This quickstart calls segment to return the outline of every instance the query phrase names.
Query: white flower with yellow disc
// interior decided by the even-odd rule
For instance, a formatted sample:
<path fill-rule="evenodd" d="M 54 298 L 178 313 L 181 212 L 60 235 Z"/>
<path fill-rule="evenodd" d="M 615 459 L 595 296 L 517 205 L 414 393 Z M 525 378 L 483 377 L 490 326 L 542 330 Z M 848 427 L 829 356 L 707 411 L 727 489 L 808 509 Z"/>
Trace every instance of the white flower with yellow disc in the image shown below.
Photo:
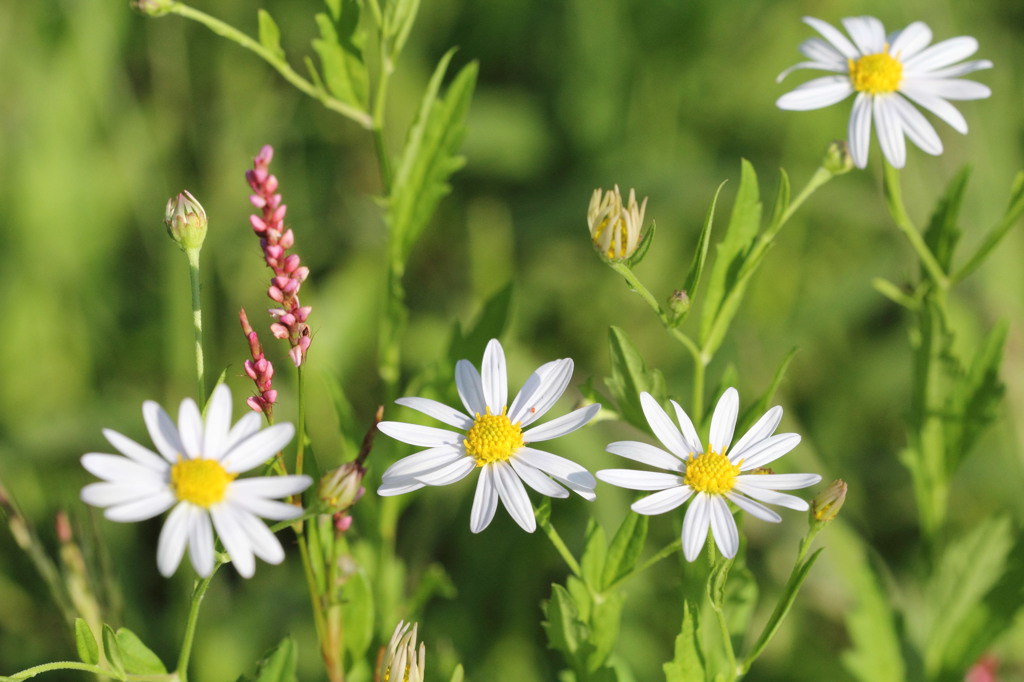
<path fill-rule="evenodd" d="M 739 402 L 737 390 L 729 388 L 722 395 L 712 415 L 708 449 L 704 448 L 690 419 L 679 405 L 672 400 L 679 428 L 651 395 L 645 392 L 640 395 L 642 408 L 652 430 L 668 451 L 642 442 L 626 441 L 611 443 L 606 451 L 670 472 L 666 473 L 611 468 L 597 472 L 599 480 L 624 488 L 656 492 L 632 504 L 633 511 L 647 516 L 668 512 L 691 500 L 683 521 L 682 546 L 687 561 L 695 561 L 705 543 L 709 528 L 720 551 L 727 559 L 735 556 L 739 546 L 738 530 L 727 502 L 764 521 L 780 523 L 781 517 L 761 502 L 805 511 L 810 507 L 803 499 L 776 491 L 806 488 L 822 480 L 818 474 L 774 474 L 755 471 L 793 450 L 802 438 L 794 433 L 773 435 L 781 420 L 782 407 L 773 407 L 730 449 L 737 419 Z"/>
<path fill-rule="evenodd" d="M 560 359 L 544 364 L 529 377 L 509 407 L 505 355 L 499 342 L 492 338 L 485 350 L 480 373 L 467 359 L 457 362 L 454 381 L 467 414 L 431 399 L 408 396 L 395 401 L 460 430 L 456 431 L 392 421 L 380 422 L 378 429 L 389 436 L 404 443 L 429 448 L 393 463 L 384 473 L 377 493 L 383 496 L 403 494 L 426 486 L 444 486 L 461 480 L 478 468 L 480 472 L 471 513 L 470 529 L 477 534 L 492 521 L 499 499 L 516 522 L 529 533 L 537 528 L 534 513 L 523 483 L 546 496 L 560 498 L 570 495 L 566 488 L 592 501 L 596 480 L 587 470 L 568 459 L 531 447 L 535 443 L 566 435 L 589 423 L 601 407 L 594 403 L 541 425 L 528 428 L 555 404 L 568 386 L 574 368 L 572 359 Z"/>
<path fill-rule="evenodd" d="M 284 422 L 260 431 L 261 415 L 250 411 L 231 427 L 231 393 L 225 385 L 216 387 L 208 404 L 205 425 L 196 402 L 187 397 L 180 405 L 177 427 L 161 406 L 150 400 L 143 404 L 144 421 L 158 454 L 115 431 L 106 428 L 103 435 L 123 456 L 99 453 L 85 454 L 81 459 L 84 468 L 104 481 L 87 485 L 80 491 L 83 502 L 106 509 L 103 515 L 111 521 L 134 522 L 152 518 L 173 507 L 160 533 L 157 552 L 157 565 L 164 577 L 174 574 L 187 546 L 193 567 L 202 578 L 210 575 L 214 566 L 214 528 L 240 575 L 249 578 L 255 573 L 255 556 L 275 565 L 285 558 L 280 542 L 259 517 L 277 521 L 298 518 L 303 509 L 274 499 L 302 492 L 312 481 L 305 475 L 258 477 L 236 480 L 238 475 L 261 465 L 291 441 L 295 427 Z"/>

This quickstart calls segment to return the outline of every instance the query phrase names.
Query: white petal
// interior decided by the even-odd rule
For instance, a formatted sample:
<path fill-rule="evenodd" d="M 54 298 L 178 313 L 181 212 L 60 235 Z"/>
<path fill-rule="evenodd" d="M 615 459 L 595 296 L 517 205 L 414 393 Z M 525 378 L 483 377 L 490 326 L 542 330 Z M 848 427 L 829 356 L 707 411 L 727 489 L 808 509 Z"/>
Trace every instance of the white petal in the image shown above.
<path fill-rule="evenodd" d="M 89 453 L 81 456 L 81 462 L 84 468 L 94 475 L 107 481 L 121 483 L 138 483 L 145 486 L 163 483 L 167 480 L 167 473 L 170 469 L 165 464 L 161 470 L 155 470 L 126 457 L 101 453 Z"/>
<path fill-rule="evenodd" d="M 478 480 L 471 512 L 470 528 L 473 533 L 479 533 L 487 527 L 493 518 L 498 502 L 498 494 L 492 479 L 493 475 L 490 465 L 483 467 Z"/>
<path fill-rule="evenodd" d="M 467 360 L 463 359 L 456 362 L 455 374 L 457 390 L 462 401 L 470 417 L 485 414 L 487 405 L 483 390 L 481 377 L 477 369 Z"/>
<path fill-rule="evenodd" d="M 689 453 L 699 454 L 703 452 L 703 446 L 694 426 L 689 417 L 680 405 L 673 400 L 670 400 L 675 412 L 680 428 L 681 433 L 686 444 Z"/>
<path fill-rule="evenodd" d="M 865 168 L 868 160 L 871 134 L 872 97 L 866 93 L 859 93 L 855 99 L 852 109 L 848 132 L 849 149 L 855 165 L 859 168 Z"/>
<path fill-rule="evenodd" d="M 190 524 L 190 516 L 196 508 L 188 503 L 179 503 L 171 512 L 165 522 L 159 536 L 157 552 L 158 571 L 165 577 L 170 577 L 176 570 L 183 556 L 188 537 L 188 528 Z"/>
<path fill-rule="evenodd" d="M 906 159 L 906 151 L 902 125 L 899 117 L 895 110 L 891 96 L 883 95 L 876 95 L 873 99 L 873 110 L 876 132 L 883 154 L 889 163 L 895 168 L 900 169 L 904 167 Z"/>
<path fill-rule="evenodd" d="M 103 434 L 110 444 L 116 449 L 127 457 L 144 466 L 155 471 L 163 472 L 167 470 L 167 462 L 164 458 L 120 433 L 110 429 L 104 429 Z"/>
<path fill-rule="evenodd" d="M 214 539 L 209 514 L 204 510 L 197 510 L 198 513 L 191 513 L 189 519 L 188 537 L 189 543 L 189 552 L 192 565 L 200 577 L 207 577 L 211 574 L 214 564 Z"/>
<path fill-rule="evenodd" d="M 796 64 L 786 69 L 776 77 L 776 82 L 780 83 L 791 73 L 796 70 L 805 69 L 813 69 L 829 71 L 837 73 L 847 73 L 849 66 L 845 63 L 834 64 L 830 62 L 808 61 L 804 61 Z"/>
<path fill-rule="evenodd" d="M 776 102 L 777 107 L 784 110 L 790 110 L 801 111 L 817 109 L 832 105 L 848 97 L 854 90 L 847 76 L 836 75 L 818 78 L 807 82 L 780 97 Z"/>
<path fill-rule="evenodd" d="M 684 439 L 678 427 L 674 424 L 669 416 L 659 403 L 648 392 L 641 392 L 640 397 L 641 406 L 645 416 L 654 434 L 663 445 L 672 453 L 684 461 L 694 451 L 691 444 Z"/>
<path fill-rule="evenodd" d="M 224 384 L 219 384 L 214 390 L 206 407 L 206 418 L 203 433 L 202 451 L 204 458 L 218 460 L 225 451 L 224 447 L 227 442 L 229 430 L 231 426 L 231 415 L 232 409 L 230 389 Z"/>
<path fill-rule="evenodd" d="M 740 481 L 739 476 L 735 484 L 734 490 L 739 492 L 761 502 L 780 506 L 800 511 L 807 511 L 809 507 L 808 503 L 804 500 L 795 496 L 749 485 L 747 481 Z"/>
<path fill-rule="evenodd" d="M 524 441 L 530 443 L 548 440 L 565 435 L 585 426 L 597 413 L 602 406 L 595 403 L 576 410 L 544 424 L 533 427 L 523 433 Z"/>
<path fill-rule="evenodd" d="M 836 28 L 824 21 L 811 17 L 803 17 L 803 21 L 816 30 L 834 47 L 846 58 L 851 59 L 858 59 L 861 55 L 851 42 Z"/>
<path fill-rule="evenodd" d="M 734 464 L 744 457 L 744 453 L 751 447 L 771 436 L 779 425 L 784 410 L 779 406 L 775 406 L 766 412 L 740 439 L 729 452 L 729 460 Z"/>
<path fill-rule="evenodd" d="M 237 444 L 249 437 L 260 430 L 261 422 L 262 418 L 261 413 L 250 411 L 238 420 L 230 430 L 222 447 L 222 452 L 228 452 Z"/>
<path fill-rule="evenodd" d="M 82 488 L 80 495 L 81 500 L 87 504 L 101 508 L 120 505 L 150 497 L 165 488 L 166 484 L 159 482 L 154 482 L 150 485 L 141 485 L 135 481 L 128 483 L 114 483 L 104 482 L 88 484 Z"/>
<path fill-rule="evenodd" d="M 976 52 L 979 44 L 975 38 L 967 36 L 961 36 L 939 42 L 909 59 L 902 60 L 906 75 L 915 75 L 924 73 L 949 65 L 967 58 Z"/>
<path fill-rule="evenodd" d="M 713 537 L 724 558 L 731 558 L 735 556 L 739 545 L 738 529 L 726 502 L 722 497 L 716 495 L 709 497 L 710 523 Z"/>
<path fill-rule="evenodd" d="M 280 423 L 271 426 L 257 433 L 250 436 L 236 445 L 220 459 L 220 463 L 229 473 L 240 473 L 248 471 L 264 463 L 285 447 L 294 438 L 295 428 L 289 423 Z"/>
<path fill-rule="evenodd" d="M 758 488 L 774 490 L 792 490 L 805 488 L 818 483 L 823 479 L 819 474 L 750 474 L 738 476 L 736 480 L 743 483 L 746 487 L 752 486 Z"/>
<path fill-rule="evenodd" d="M 936 79 L 916 78 L 914 82 L 914 86 L 925 90 L 935 96 L 947 99 L 960 101 L 965 100 L 974 100 L 987 98 L 992 94 L 989 87 L 973 81 L 960 79 Z"/>
<path fill-rule="evenodd" d="M 827 64 L 831 67 L 835 67 L 844 72 L 848 69 L 848 59 L 834 47 L 827 42 L 817 37 L 812 37 L 803 41 L 798 48 L 800 52 L 814 62 Z"/>
<path fill-rule="evenodd" d="M 445 445 L 418 452 L 399 460 L 390 466 L 381 476 L 384 481 L 400 478 L 414 478 L 421 474 L 447 465 L 466 456 L 463 448 L 449 445 Z"/>
<path fill-rule="evenodd" d="M 933 94 L 925 87 L 919 87 L 913 83 L 904 83 L 900 89 L 900 93 L 936 115 L 962 134 L 967 134 L 968 126 L 964 117 L 955 107 L 945 100 Z"/>
<path fill-rule="evenodd" d="M 572 359 L 560 359 L 544 364 L 533 373 L 516 396 L 508 413 L 511 423 L 519 423 L 524 428 L 544 415 L 557 401 L 567 388 L 572 376 L 574 365 Z"/>
<path fill-rule="evenodd" d="M 185 449 L 177 429 L 170 417 L 160 405 L 153 401 L 145 401 L 142 407 L 144 420 L 151 438 L 158 451 L 168 461 L 173 464 L 177 462 L 178 457 L 184 455 Z"/>
<path fill-rule="evenodd" d="M 709 436 L 709 449 L 721 454 L 726 451 L 731 444 L 738 415 L 739 400 L 738 393 L 735 388 L 730 387 L 723 393 L 716 406 L 712 417 Z"/>
<path fill-rule="evenodd" d="M 706 539 L 710 525 L 710 516 L 709 499 L 706 493 L 700 492 L 695 495 L 686 512 L 682 528 L 682 543 L 685 559 L 690 562 L 694 561 L 699 555 Z"/>
<path fill-rule="evenodd" d="M 932 71 L 927 74 L 927 78 L 933 78 L 944 79 L 961 77 L 979 70 L 987 69 L 993 67 L 993 63 L 988 60 L 975 60 Z"/>
<path fill-rule="evenodd" d="M 727 498 L 742 510 L 761 520 L 774 523 L 781 523 L 782 517 L 774 511 L 763 505 L 735 492 L 734 490 L 725 494 Z"/>
<path fill-rule="evenodd" d="M 509 463 L 522 480 L 534 490 L 546 496 L 556 498 L 565 498 L 569 496 L 569 492 L 538 469 L 526 463 L 515 455 L 509 459 Z"/>
<path fill-rule="evenodd" d="M 398 495 L 424 488 L 425 484 L 419 482 L 412 479 L 397 479 L 392 481 L 384 482 L 377 490 L 377 495 L 385 497 Z"/>
<path fill-rule="evenodd" d="M 241 526 L 236 519 L 234 510 L 230 505 L 218 504 L 210 507 L 210 513 L 216 532 L 237 571 L 243 578 L 249 578 L 253 576 L 255 569 L 255 559 L 247 536 Z"/>
<path fill-rule="evenodd" d="M 516 456 L 531 465 L 550 475 L 556 480 L 591 502 L 596 497 L 593 491 L 596 486 L 596 480 L 592 474 L 581 466 L 565 458 L 528 447 L 524 447 L 517 451 Z"/>
<path fill-rule="evenodd" d="M 226 498 L 232 504 L 241 509 L 263 518 L 274 521 L 280 521 L 298 518 L 303 512 L 303 508 L 284 502 L 266 499 L 260 496 L 243 494 L 232 494 L 232 489 L 237 486 L 232 486 Z"/>
<path fill-rule="evenodd" d="M 423 473 L 416 476 L 416 480 L 422 483 L 433 486 L 442 486 L 457 482 L 464 478 L 477 467 L 477 462 L 473 457 L 465 456 L 451 463 Z"/>
<path fill-rule="evenodd" d="M 685 472 L 685 464 L 678 458 L 654 446 L 645 443 L 634 441 L 620 441 L 608 444 L 606 451 L 641 463 L 670 471 Z"/>
<path fill-rule="evenodd" d="M 152 495 L 135 501 L 109 507 L 105 510 L 104 515 L 108 520 L 119 522 L 136 522 L 152 518 L 171 508 L 178 500 L 169 488 L 165 488 Z"/>
<path fill-rule="evenodd" d="M 378 429 L 387 435 L 402 442 L 416 446 L 431 447 L 446 445 L 458 446 L 463 441 L 463 434 L 433 427 L 405 423 L 401 422 L 383 421 L 378 424 Z"/>
<path fill-rule="evenodd" d="M 507 406 L 507 374 L 505 356 L 500 342 L 496 339 L 491 339 L 488 343 L 485 351 L 481 368 L 481 374 L 483 395 L 492 415 L 500 414 L 502 409 Z"/>
<path fill-rule="evenodd" d="M 842 19 L 843 24 L 861 54 L 876 54 L 882 52 L 885 47 L 886 35 L 883 25 L 877 18 L 868 16 L 850 17 Z"/>
<path fill-rule="evenodd" d="M 632 504 L 630 508 L 637 513 L 647 515 L 655 515 L 671 511 L 686 502 L 694 493 L 693 489 L 685 485 L 656 492 Z"/>
<path fill-rule="evenodd" d="M 285 553 L 279 541 L 266 525 L 251 514 L 242 512 L 236 514 L 237 519 L 248 537 L 251 549 L 257 557 L 270 564 L 279 564 L 285 559 Z"/>
<path fill-rule="evenodd" d="M 396 404 L 402 405 L 418 411 L 451 426 L 464 430 L 470 429 L 474 425 L 474 420 L 455 409 L 431 399 L 416 397 L 406 397 L 395 400 Z"/>
<path fill-rule="evenodd" d="M 904 63 L 926 47 L 932 41 L 932 32 L 925 22 L 917 21 L 909 25 L 897 34 L 895 38 L 890 42 L 890 54 L 900 61 Z"/>
<path fill-rule="evenodd" d="M 195 459 L 201 454 L 203 430 L 202 416 L 198 407 L 194 400 L 190 398 L 185 398 L 180 405 L 178 416 L 178 432 L 185 449 L 185 455 L 191 459 Z"/>
<path fill-rule="evenodd" d="M 607 483 L 628 489 L 639 490 L 663 490 L 684 485 L 684 477 L 666 473 L 624 469 L 607 469 L 596 472 L 597 478 Z"/>
<path fill-rule="evenodd" d="M 493 468 L 494 483 L 500 499 L 516 523 L 527 532 L 532 533 L 536 528 L 536 519 L 527 493 L 522 483 L 510 465 L 505 462 L 496 462 L 488 466 Z"/>
<path fill-rule="evenodd" d="M 800 443 L 801 437 L 793 432 L 769 437 L 756 445 L 748 448 L 740 466 L 742 471 L 749 471 L 765 465 L 788 453 Z"/>
<path fill-rule="evenodd" d="M 938 155 L 942 153 L 943 147 L 941 140 L 932 126 L 923 115 L 905 99 L 895 92 L 890 98 L 893 108 L 900 119 L 904 132 L 911 142 L 927 153 L 933 155 Z"/>
<path fill-rule="evenodd" d="M 235 480 L 229 486 L 228 491 L 230 495 L 271 498 L 281 498 L 301 492 L 311 485 L 313 479 L 306 475 L 286 475 L 282 476 L 273 476 L 257 477 Z"/>

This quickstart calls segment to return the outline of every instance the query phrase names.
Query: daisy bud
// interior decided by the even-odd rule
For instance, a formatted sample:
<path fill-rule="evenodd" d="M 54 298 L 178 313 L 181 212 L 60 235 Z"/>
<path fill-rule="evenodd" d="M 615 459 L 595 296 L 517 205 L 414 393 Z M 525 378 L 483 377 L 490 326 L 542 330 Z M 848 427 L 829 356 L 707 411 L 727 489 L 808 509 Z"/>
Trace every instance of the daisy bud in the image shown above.
<path fill-rule="evenodd" d="M 320 481 L 318 493 L 319 499 L 335 514 L 344 512 L 351 508 L 361 497 L 365 489 L 360 485 L 367 470 L 356 461 L 352 461 L 344 464 L 327 473 Z"/>
<path fill-rule="evenodd" d="M 854 168 L 854 163 L 849 151 L 848 143 L 844 140 L 836 140 L 831 143 L 827 149 L 824 158 L 822 162 L 822 166 L 833 175 L 839 175 L 847 173 Z"/>
<path fill-rule="evenodd" d="M 169 234 L 184 252 L 199 251 L 202 247 L 207 231 L 207 217 L 204 209 L 194 197 L 186 190 L 168 200 L 164 221 Z"/>
<path fill-rule="evenodd" d="M 847 485 L 842 479 L 838 479 L 812 500 L 811 507 L 811 523 L 828 523 L 835 519 L 844 503 L 847 495 Z"/>
<path fill-rule="evenodd" d="M 381 666 L 379 680 L 393 682 L 420 682 L 424 679 L 425 659 L 425 645 L 421 642 L 417 651 L 416 642 L 418 625 L 400 622 L 396 627 L 386 650 Z"/>
<path fill-rule="evenodd" d="M 685 290 L 675 290 L 669 299 L 669 306 L 675 318 L 679 318 L 690 310 L 691 302 L 690 298 Z"/>
<path fill-rule="evenodd" d="M 602 193 L 600 189 L 594 190 L 588 210 L 587 218 L 591 237 L 595 247 L 604 256 L 611 260 L 623 260 L 632 255 L 640 244 L 640 234 L 647 202 L 647 198 L 638 206 L 635 191 L 631 189 L 628 203 L 624 206 L 618 185 L 613 190 Z"/>

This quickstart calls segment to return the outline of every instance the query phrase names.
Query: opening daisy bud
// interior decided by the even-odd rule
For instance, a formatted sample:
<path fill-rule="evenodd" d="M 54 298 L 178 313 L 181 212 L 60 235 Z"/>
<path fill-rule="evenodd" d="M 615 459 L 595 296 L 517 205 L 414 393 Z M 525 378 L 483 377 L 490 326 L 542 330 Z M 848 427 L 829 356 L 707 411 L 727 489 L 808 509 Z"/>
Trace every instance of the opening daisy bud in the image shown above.
<path fill-rule="evenodd" d="M 202 248 L 207 230 L 207 217 L 205 211 L 199 202 L 186 190 L 176 196 L 169 199 L 166 208 L 164 221 L 169 234 L 184 252 L 198 251 Z"/>
<path fill-rule="evenodd" d="M 842 479 L 837 479 L 811 501 L 811 523 L 828 523 L 835 519 L 844 503 L 847 495 L 847 485 Z"/>
<path fill-rule="evenodd" d="M 361 484 L 366 471 L 356 460 L 344 464 L 327 473 L 321 480 L 318 490 L 319 499 L 327 506 L 332 513 L 343 513 L 352 507 L 360 498 L 365 491 Z"/>
<path fill-rule="evenodd" d="M 646 196 L 641 204 L 637 205 L 635 190 L 630 190 L 628 204 L 624 205 L 618 185 L 603 194 L 600 189 L 596 189 L 592 196 L 588 211 L 588 224 L 592 240 L 596 248 L 606 257 L 612 260 L 624 260 L 635 252 L 640 242 L 640 233 L 647 201 Z"/>
<path fill-rule="evenodd" d="M 379 678 L 383 682 L 420 682 L 424 679 L 425 661 L 425 645 L 421 642 L 417 650 L 416 642 L 418 625 L 400 621 L 390 640 L 382 661 Z"/>

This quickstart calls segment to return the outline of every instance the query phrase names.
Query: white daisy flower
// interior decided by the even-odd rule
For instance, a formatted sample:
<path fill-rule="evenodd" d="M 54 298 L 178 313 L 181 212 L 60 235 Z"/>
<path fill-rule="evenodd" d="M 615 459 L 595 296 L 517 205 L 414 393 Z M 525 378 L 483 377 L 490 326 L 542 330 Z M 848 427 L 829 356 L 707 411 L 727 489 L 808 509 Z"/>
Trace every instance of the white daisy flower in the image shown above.
<path fill-rule="evenodd" d="M 903 168 L 906 156 L 904 136 L 928 154 L 937 155 L 943 151 L 942 142 L 931 124 L 908 100 L 933 113 L 962 134 L 969 128 L 963 116 L 948 100 L 974 100 L 990 97 L 991 91 L 987 86 L 958 77 L 993 66 L 990 60 L 961 61 L 978 51 L 977 39 L 966 36 L 952 38 L 928 47 L 933 34 L 924 22 L 914 22 L 901 31 L 887 35 L 881 22 L 873 16 L 844 18 L 842 22 L 853 42 L 830 24 L 812 17 L 804 17 L 804 21 L 819 32 L 824 39 L 815 37 L 804 40 L 799 49 L 810 61 L 801 62 L 780 74 L 778 82 L 795 69 L 810 68 L 841 74 L 822 77 L 806 82 L 777 100 L 777 106 L 786 110 L 811 110 L 835 104 L 856 92 L 848 132 L 850 151 L 857 168 L 866 167 L 873 118 L 883 155 L 893 167 Z"/>
<path fill-rule="evenodd" d="M 544 364 L 530 376 L 509 407 L 505 355 L 498 339 L 492 339 L 485 349 L 481 373 L 466 359 L 456 363 L 455 378 L 458 392 L 466 411 L 474 417 L 430 399 L 415 397 L 400 398 L 396 403 L 412 408 L 458 429 L 462 432 L 391 421 L 381 422 L 378 427 L 383 433 L 404 443 L 430 448 L 396 461 L 384 472 L 378 494 L 385 496 L 402 494 L 427 486 L 441 486 L 459 481 L 476 469 L 480 470 L 471 515 L 470 528 L 475 534 L 484 530 L 493 518 L 499 499 L 516 522 L 527 532 L 534 532 L 536 525 L 534 513 L 523 483 L 544 495 L 559 498 L 568 497 L 568 488 L 588 500 L 593 500 L 596 480 L 587 470 L 569 460 L 532 447 L 533 443 L 549 440 L 573 432 L 588 423 L 600 409 L 600 404 L 592 404 L 541 425 L 526 429 L 553 406 L 568 386 L 573 370 L 572 359 L 561 359 Z"/>
<path fill-rule="evenodd" d="M 249 412 L 231 427 L 231 392 L 223 383 L 214 390 L 207 407 L 206 424 L 195 402 L 187 397 L 180 405 L 177 428 L 162 407 L 151 400 L 142 404 L 145 423 L 158 454 L 113 430 L 104 429 L 104 436 L 123 456 L 90 452 L 81 458 L 84 468 L 104 481 L 87 485 L 80 491 L 83 502 L 106 509 L 104 517 L 117 522 L 133 522 L 152 518 L 173 507 L 160 533 L 157 552 L 158 569 L 166 578 L 175 573 L 187 544 L 192 564 L 201 577 L 209 576 L 214 566 L 214 528 L 239 574 L 247 578 L 255 573 L 255 556 L 275 565 L 285 558 L 279 540 L 257 517 L 278 521 L 296 518 L 302 514 L 301 508 L 274 499 L 302 492 L 313 481 L 306 475 L 257 477 L 236 481 L 238 475 L 261 465 L 290 442 L 294 434 L 294 426 L 284 422 L 260 431 L 261 413 Z"/>
<path fill-rule="evenodd" d="M 776 491 L 806 488 L 822 480 L 818 474 L 787 474 L 757 473 L 758 469 L 791 451 L 800 441 L 800 435 L 792 433 L 773 435 L 784 411 L 778 406 L 771 408 L 730 450 L 738 413 L 738 392 L 730 387 L 721 397 L 712 416 L 708 450 L 704 449 L 691 421 L 681 407 L 673 401 L 679 429 L 650 393 L 640 393 L 642 408 L 654 433 L 669 451 L 640 442 L 624 441 L 609 444 L 607 451 L 672 473 L 611 469 L 597 472 L 597 477 L 605 482 L 628 489 L 659 491 L 632 504 L 631 509 L 640 514 L 653 515 L 672 510 L 693 498 L 685 515 L 682 530 L 682 547 L 687 560 L 693 562 L 700 553 L 710 529 L 723 556 L 730 558 L 736 555 L 739 544 L 738 531 L 727 501 L 764 521 L 781 522 L 781 516 L 760 502 L 806 511 L 809 507 L 805 500 Z"/>

